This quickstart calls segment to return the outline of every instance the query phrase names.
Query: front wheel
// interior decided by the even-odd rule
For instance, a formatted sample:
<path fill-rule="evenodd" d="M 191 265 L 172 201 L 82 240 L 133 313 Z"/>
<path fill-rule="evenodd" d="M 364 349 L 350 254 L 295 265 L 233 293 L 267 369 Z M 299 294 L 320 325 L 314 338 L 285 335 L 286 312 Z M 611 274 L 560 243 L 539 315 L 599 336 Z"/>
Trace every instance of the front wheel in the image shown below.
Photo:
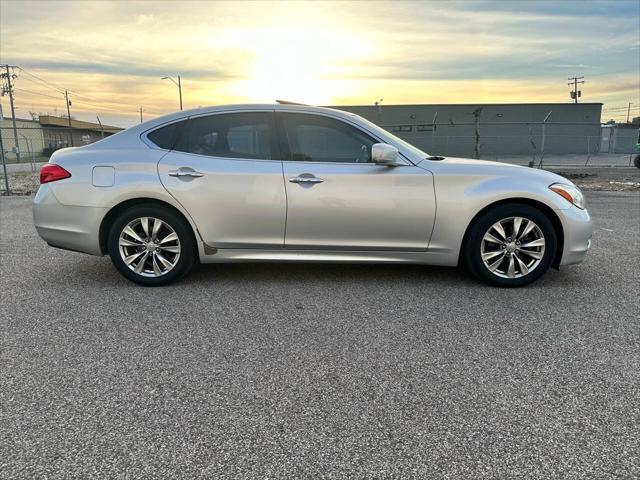
<path fill-rule="evenodd" d="M 465 264 L 472 273 L 489 284 L 504 287 L 518 287 L 526 285 L 540 278 L 551 265 L 556 253 L 557 237 L 554 227 L 546 215 L 532 206 L 524 204 L 507 204 L 491 209 L 473 223 L 465 246 L 464 259 Z"/>
<path fill-rule="evenodd" d="M 634 159 L 634 165 L 638 168 L 640 168 L 640 155 L 636 155 Z"/>
<path fill-rule="evenodd" d="M 108 250 L 113 263 L 120 273 L 129 279 L 141 285 L 152 286 L 166 285 L 178 279 L 187 273 L 194 264 L 196 247 L 190 227 L 185 220 L 170 210 L 156 205 L 148 204 L 134 207 L 120 214 L 112 224 L 108 238 Z"/>

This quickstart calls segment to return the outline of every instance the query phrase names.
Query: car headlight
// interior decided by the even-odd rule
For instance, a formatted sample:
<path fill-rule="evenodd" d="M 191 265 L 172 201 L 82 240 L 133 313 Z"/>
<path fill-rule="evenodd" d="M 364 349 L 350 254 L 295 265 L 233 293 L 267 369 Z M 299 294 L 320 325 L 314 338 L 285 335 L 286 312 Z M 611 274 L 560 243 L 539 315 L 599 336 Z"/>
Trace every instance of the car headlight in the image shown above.
<path fill-rule="evenodd" d="M 585 198 L 580 189 L 572 185 L 560 184 L 561 183 L 556 183 L 549 186 L 550 189 L 564 198 L 571 203 L 577 207 L 581 209 L 585 209 L 586 205 Z"/>

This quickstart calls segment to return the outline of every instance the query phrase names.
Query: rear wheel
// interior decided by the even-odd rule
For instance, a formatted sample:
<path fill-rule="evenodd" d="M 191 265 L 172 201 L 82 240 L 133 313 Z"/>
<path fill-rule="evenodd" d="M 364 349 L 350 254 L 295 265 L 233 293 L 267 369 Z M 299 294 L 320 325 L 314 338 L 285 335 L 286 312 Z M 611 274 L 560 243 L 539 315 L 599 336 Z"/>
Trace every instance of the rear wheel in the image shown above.
<path fill-rule="evenodd" d="M 186 274 L 194 264 L 196 246 L 189 225 L 180 216 L 168 209 L 148 204 L 134 207 L 127 210 L 117 217 L 111 227 L 108 238 L 108 250 L 113 263 L 120 273 L 134 282 L 148 286 L 157 286 L 169 284 Z"/>
<path fill-rule="evenodd" d="M 640 155 L 636 155 L 634 159 L 634 165 L 638 168 L 640 168 Z"/>
<path fill-rule="evenodd" d="M 555 256 L 557 245 L 557 236 L 552 223 L 544 214 L 532 206 L 524 204 L 505 204 L 492 209 L 477 219 L 471 227 L 465 248 L 464 261 L 469 270 L 479 278 L 493 285 L 505 287 L 517 287 L 526 285 L 538 279 L 548 270 Z"/>

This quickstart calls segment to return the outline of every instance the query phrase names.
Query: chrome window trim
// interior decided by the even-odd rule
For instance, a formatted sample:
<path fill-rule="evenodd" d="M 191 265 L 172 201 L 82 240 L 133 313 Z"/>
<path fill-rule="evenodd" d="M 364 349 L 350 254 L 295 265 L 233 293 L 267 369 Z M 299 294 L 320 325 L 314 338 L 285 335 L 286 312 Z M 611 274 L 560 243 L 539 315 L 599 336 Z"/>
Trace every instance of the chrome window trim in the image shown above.
<path fill-rule="evenodd" d="M 280 160 L 284 163 L 310 164 L 321 165 L 346 165 L 355 166 L 353 165 L 362 166 L 373 166 L 391 168 L 399 167 L 414 166 L 413 164 L 409 163 L 404 163 L 400 165 L 392 165 L 394 166 L 385 165 L 373 162 L 323 162 L 315 161 L 293 160 Z M 405 162 L 409 162 L 402 156 L 402 158 L 398 159 Z"/>

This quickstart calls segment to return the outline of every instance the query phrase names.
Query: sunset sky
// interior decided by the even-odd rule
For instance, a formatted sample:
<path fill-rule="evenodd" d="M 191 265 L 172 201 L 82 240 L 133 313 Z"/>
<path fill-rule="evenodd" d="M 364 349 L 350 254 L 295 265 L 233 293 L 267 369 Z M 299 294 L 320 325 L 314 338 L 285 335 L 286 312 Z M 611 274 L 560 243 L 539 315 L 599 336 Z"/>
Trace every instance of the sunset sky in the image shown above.
<path fill-rule="evenodd" d="M 582 101 L 605 103 L 603 118 L 625 119 L 627 102 L 633 102 L 632 115 L 640 115 L 640 1 L 534 1 L 334 2 L 193 2 L 55 1 L 39 2 L 0 0 L 0 62 L 19 66 L 14 86 L 18 118 L 29 118 L 29 112 L 59 114 L 66 113 L 62 89 L 71 90 L 72 117 L 94 121 L 98 113 L 103 122 L 127 127 L 139 121 L 138 107 L 142 106 L 146 119 L 179 109 L 177 87 L 161 76 L 181 74 L 185 108 L 226 103 L 269 102 L 282 99 L 314 104 L 370 104 L 383 97 L 383 104 L 427 103 L 569 102 L 567 76 L 585 76 Z M 1 98 L 5 116 L 9 111 L 7 97 Z"/>

